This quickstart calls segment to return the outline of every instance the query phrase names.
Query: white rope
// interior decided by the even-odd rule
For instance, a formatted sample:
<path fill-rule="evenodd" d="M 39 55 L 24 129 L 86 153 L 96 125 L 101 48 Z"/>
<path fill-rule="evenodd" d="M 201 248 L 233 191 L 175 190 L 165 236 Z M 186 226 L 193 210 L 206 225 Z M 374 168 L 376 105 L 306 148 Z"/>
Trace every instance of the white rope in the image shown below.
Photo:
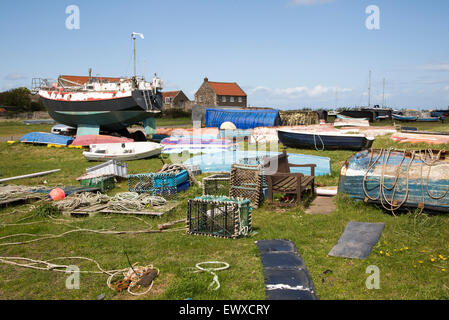
<path fill-rule="evenodd" d="M 320 135 L 316 135 L 315 133 L 313 134 L 314 140 L 314 145 L 316 150 L 319 151 L 324 151 L 325 147 L 324 143 Z M 320 140 L 322 145 L 322 149 L 318 149 L 316 142 L 316 136 L 318 136 Z"/>
<path fill-rule="evenodd" d="M 63 264 L 56 264 L 49 262 L 56 260 L 84 260 L 92 262 L 97 266 L 98 271 L 80 270 L 79 273 L 101 274 L 105 274 L 109 275 L 107 282 L 108 287 L 115 290 L 111 283 L 113 277 L 122 272 L 125 281 L 131 281 L 127 289 L 128 293 L 137 296 L 146 294 L 152 289 L 154 281 L 152 281 L 148 289 L 140 293 L 133 292 L 131 289 L 135 287 L 141 287 L 137 284 L 145 273 L 152 269 L 158 270 L 156 276 L 158 276 L 160 272 L 159 268 L 154 268 L 152 264 L 144 267 L 140 266 L 134 266 L 131 268 L 127 268 L 115 270 L 104 270 L 96 260 L 85 257 L 58 257 L 45 261 L 22 257 L 6 257 L 0 256 L 0 263 L 2 263 L 16 266 L 35 270 L 46 271 L 53 271 L 66 273 L 70 266 Z"/>
<path fill-rule="evenodd" d="M 228 269 L 230 266 L 229 264 L 225 262 L 215 261 L 207 261 L 205 262 L 201 262 L 196 264 L 195 266 L 198 270 L 194 272 L 207 272 L 213 275 L 213 280 L 210 284 L 208 288 L 210 290 L 218 290 L 220 287 L 220 283 L 217 274 L 213 271 L 219 271 Z M 212 267 L 208 268 L 206 268 L 200 266 L 206 264 L 221 264 L 225 266 L 213 268 Z M 212 287 L 215 283 L 216 287 L 212 289 Z"/>

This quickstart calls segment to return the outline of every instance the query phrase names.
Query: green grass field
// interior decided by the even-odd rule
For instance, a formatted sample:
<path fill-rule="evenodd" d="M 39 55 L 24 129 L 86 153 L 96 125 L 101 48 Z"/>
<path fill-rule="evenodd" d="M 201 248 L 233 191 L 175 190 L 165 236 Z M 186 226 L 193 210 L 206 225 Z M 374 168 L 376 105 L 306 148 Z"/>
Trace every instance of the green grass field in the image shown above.
<path fill-rule="evenodd" d="M 33 216 L 27 210 L 31 206 L 23 205 L 0 209 L 0 256 L 12 256 L 48 260 L 58 257 L 81 256 L 96 259 L 104 269 L 128 268 L 126 253 L 132 263 L 137 262 L 141 265 L 151 264 L 160 269 L 160 274 L 154 283 L 153 289 L 145 296 L 135 297 L 123 292 L 118 294 L 106 286 L 107 276 L 102 274 L 81 274 L 80 290 L 67 290 L 65 284 L 68 274 L 56 272 L 32 270 L 0 263 L 0 299 L 94 299 L 104 292 L 107 299 L 265 299 L 262 267 L 254 241 L 265 239 L 289 239 L 295 243 L 312 277 L 320 299 L 449 299 L 449 293 L 449 247 L 449 216 L 419 214 L 412 212 L 395 217 L 372 205 L 354 201 L 341 194 L 336 198 L 337 210 L 330 215 L 306 215 L 300 206 L 286 210 L 270 207 L 266 204 L 253 212 L 253 228 L 255 232 L 250 237 L 233 240 L 187 235 L 184 231 L 155 234 L 125 235 L 104 235 L 89 233 L 75 233 L 59 238 L 18 245 L 3 245 L 8 242 L 25 241 L 34 238 L 26 235 L 13 238 L 4 238 L 16 234 L 59 234 L 76 228 L 130 230 L 156 229 L 158 224 L 186 217 L 187 200 L 201 193 L 200 187 L 191 187 L 187 192 L 179 195 L 179 205 L 174 212 L 161 218 L 144 218 L 140 220 L 130 217 L 115 215 L 86 218 L 66 218 L 63 225 L 52 219 Z M 93 164 L 86 161 L 78 149 L 58 149 L 26 145 L 0 143 L 0 170 L 3 177 L 61 168 L 61 172 L 37 178 L 18 180 L 14 184 L 33 185 L 78 185 L 75 179 Z M 385 222 L 386 226 L 377 245 L 365 261 L 326 256 L 340 236 L 349 221 L 372 222 Z M 332 159 L 332 176 L 316 178 L 317 182 L 329 186 L 337 184 L 341 165 L 353 152 L 349 151 L 324 151 L 288 149 L 289 152 L 326 156 Z M 222 260 L 230 264 L 230 269 L 217 272 L 222 287 L 216 291 L 207 290 L 213 276 L 207 273 L 194 273 L 190 270 L 197 262 Z M 153 172 L 163 165 L 158 158 L 128 162 L 130 173 Z M 380 290 L 366 289 L 366 267 L 376 265 L 380 270 Z M 387 136 L 375 138 L 374 148 L 387 148 L 391 146 L 399 149 L 428 148 L 428 145 L 408 145 L 393 143 Z M 422 130 L 449 131 L 449 125 L 439 123 L 419 125 Z M 56 261 L 65 264 L 76 264 L 83 270 L 97 270 L 92 262 Z M 112 192 L 127 191 L 127 181 L 122 181 Z M 19 124 L 19 129 L 8 125 L 8 130 L 25 133 Z M 431 148 L 440 149 L 449 147 L 442 145 Z M 4 128 L 0 123 L 0 135 Z"/>

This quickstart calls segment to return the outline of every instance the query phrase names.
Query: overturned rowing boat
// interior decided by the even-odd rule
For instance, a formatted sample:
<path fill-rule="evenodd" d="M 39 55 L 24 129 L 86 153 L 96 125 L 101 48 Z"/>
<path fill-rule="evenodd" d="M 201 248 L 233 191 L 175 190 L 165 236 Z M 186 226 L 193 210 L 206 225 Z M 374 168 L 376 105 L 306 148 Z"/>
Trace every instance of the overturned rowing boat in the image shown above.
<path fill-rule="evenodd" d="M 342 167 L 339 183 L 339 192 L 347 193 L 352 198 L 381 205 L 385 209 L 392 212 L 401 209 L 420 209 L 430 211 L 449 212 L 449 159 L 444 151 L 421 150 L 405 151 L 389 149 L 370 149 L 358 152 L 351 156 Z"/>
<path fill-rule="evenodd" d="M 338 149 L 359 150 L 371 147 L 375 138 L 371 137 L 367 137 L 363 134 L 345 134 L 337 132 L 309 132 L 290 130 L 277 130 L 279 140 L 284 146 L 295 148 L 306 148 L 319 150 L 332 149 Z"/>

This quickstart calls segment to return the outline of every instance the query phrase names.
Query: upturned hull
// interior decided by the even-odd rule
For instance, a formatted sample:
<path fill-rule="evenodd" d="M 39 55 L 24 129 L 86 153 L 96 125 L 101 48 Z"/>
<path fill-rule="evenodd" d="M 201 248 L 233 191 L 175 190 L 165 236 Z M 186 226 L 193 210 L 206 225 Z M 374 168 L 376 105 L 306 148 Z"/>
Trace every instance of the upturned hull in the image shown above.
<path fill-rule="evenodd" d="M 361 135 L 337 134 L 325 134 L 321 132 L 314 133 L 300 132 L 286 131 L 278 130 L 278 137 L 280 142 L 287 147 L 299 148 L 316 149 L 322 150 L 323 149 L 331 149 L 361 150 L 371 147 L 374 140 Z"/>
<path fill-rule="evenodd" d="M 417 151 L 413 152 L 381 150 L 365 150 L 354 154 L 346 161 L 341 170 L 338 192 L 345 193 L 354 199 L 377 204 L 390 211 L 405 209 L 423 209 L 428 211 L 449 212 L 449 159 L 445 159 L 445 152 L 438 155 L 437 151 L 432 154 L 432 159 L 428 153 Z"/>
<path fill-rule="evenodd" d="M 403 121 L 405 122 L 409 122 L 416 121 L 417 119 L 417 117 L 413 116 L 406 116 L 396 115 L 392 115 L 393 120 Z"/>

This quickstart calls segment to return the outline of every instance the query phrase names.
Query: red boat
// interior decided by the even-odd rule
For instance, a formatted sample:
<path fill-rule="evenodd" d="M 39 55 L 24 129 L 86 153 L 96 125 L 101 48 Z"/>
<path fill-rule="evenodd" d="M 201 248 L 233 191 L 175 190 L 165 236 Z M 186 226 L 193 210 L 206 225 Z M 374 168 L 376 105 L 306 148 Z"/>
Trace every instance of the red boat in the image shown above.
<path fill-rule="evenodd" d="M 133 141 L 135 140 L 129 138 L 112 136 L 106 135 L 84 135 L 78 137 L 73 141 L 72 145 L 75 146 L 88 146 L 92 144 L 117 143 L 135 142 Z"/>

